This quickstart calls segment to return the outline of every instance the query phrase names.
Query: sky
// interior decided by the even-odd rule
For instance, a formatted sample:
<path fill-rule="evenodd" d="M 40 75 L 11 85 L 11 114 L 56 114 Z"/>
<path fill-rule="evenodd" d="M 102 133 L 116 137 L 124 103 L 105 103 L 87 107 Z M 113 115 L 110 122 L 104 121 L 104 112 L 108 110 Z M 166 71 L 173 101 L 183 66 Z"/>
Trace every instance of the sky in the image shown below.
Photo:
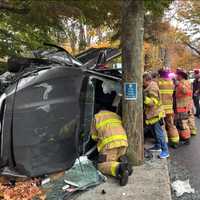
<path fill-rule="evenodd" d="M 176 28 L 182 31 L 187 35 L 189 36 L 191 41 L 196 41 L 197 38 L 200 38 L 200 31 L 199 32 L 194 34 L 193 31 L 194 27 L 189 21 L 179 17 L 177 14 L 178 12 L 181 8 L 179 5 L 179 1 L 181 0 L 175 0 L 170 6 L 168 10 L 165 12 L 164 19 L 165 20 L 169 21 L 170 24 Z M 186 8 L 188 9 L 188 13 L 191 8 L 192 4 L 188 1 L 185 1 L 186 5 Z M 199 25 L 199 30 L 200 30 L 200 26 Z"/>

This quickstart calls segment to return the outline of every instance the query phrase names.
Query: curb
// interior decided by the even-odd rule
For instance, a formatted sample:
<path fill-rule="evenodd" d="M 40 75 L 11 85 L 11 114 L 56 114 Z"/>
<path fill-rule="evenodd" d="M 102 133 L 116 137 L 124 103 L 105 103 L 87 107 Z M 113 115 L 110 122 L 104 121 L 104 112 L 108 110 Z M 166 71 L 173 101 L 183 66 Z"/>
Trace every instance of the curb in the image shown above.
<path fill-rule="evenodd" d="M 155 186 L 158 187 L 158 190 L 157 190 L 154 188 L 157 193 L 158 198 L 155 199 L 158 200 L 172 200 L 171 185 L 168 161 L 168 159 L 156 159 L 154 154 L 154 159 L 149 161 L 147 161 L 145 162 L 146 168 L 150 168 L 149 170 L 155 173 L 154 171 L 156 171 L 157 176 L 156 177 L 157 181 Z M 152 199 L 147 199 L 150 200 Z M 153 178 L 155 178 L 154 176 Z M 158 191 L 159 190 L 161 191 Z"/>
<path fill-rule="evenodd" d="M 171 185 L 170 172 L 169 167 L 170 163 L 167 159 L 166 162 L 166 166 L 167 172 L 166 170 L 167 176 L 168 181 L 167 179 L 168 183 L 168 187 L 169 195 L 169 200 L 172 200 L 172 196 Z"/>
<path fill-rule="evenodd" d="M 108 178 L 107 182 L 99 186 L 81 194 L 76 200 L 120 200 L 118 199 L 125 200 L 172 200 L 170 181 L 168 163 L 166 159 L 161 160 L 159 159 L 154 159 L 150 161 L 147 161 L 141 166 L 134 167 L 134 171 L 132 176 L 130 177 L 128 185 L 124 187 L 120 187 L 117 181 L 112 178 Z M 104 190 L 106 194 L 102 194 L 102 190 Z"/>

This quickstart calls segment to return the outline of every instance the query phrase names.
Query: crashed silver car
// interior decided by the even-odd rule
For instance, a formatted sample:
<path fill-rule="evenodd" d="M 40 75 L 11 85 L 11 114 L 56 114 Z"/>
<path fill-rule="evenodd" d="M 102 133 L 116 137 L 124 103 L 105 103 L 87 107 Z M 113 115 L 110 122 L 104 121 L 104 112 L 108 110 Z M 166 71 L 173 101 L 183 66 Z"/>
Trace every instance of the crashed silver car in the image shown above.
<path fill-rule="evenodd" d="M 121 88 L 120 83 L 120 70 L 116 69 L 112 70 L 100 69 L 94 67 L 100 65 L 107 63 L 109 59 L 98 60 L 101 54 L 97 54 L 94 60 L 94 56 L 87 60 L 88 53 L 84 55 L 87 62 L 81 61 L 81 55 L 73 57 L 61 47 L 50 51 L 35 52 L 34 58 L 15 58 L 8 61 L 10 71 L 14 72 L 10 79 L 6 80 L 7 87 L 4 90 L 0 98 L 1 141 L 0 160 L 1 158 L 1 175 L 7 175 L 24 176 L 33 177 L 64 170 L 71 168 L 76 158 L 81 154 L 85 154 L 88 149 L 90 125 L 94 114 L 97 107 L 104 103 L 109 104 L 113 106 L 112 98 L 119 99 L 120 92 Z M 120 56 L 117 52 L 116 57 Z"/>

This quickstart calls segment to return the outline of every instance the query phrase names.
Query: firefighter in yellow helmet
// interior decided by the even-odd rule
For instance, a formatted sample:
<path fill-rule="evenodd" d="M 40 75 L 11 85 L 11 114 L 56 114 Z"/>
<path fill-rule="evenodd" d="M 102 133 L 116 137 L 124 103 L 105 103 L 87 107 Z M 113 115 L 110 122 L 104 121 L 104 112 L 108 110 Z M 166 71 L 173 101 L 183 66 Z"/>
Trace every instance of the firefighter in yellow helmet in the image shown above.
<path fill-rule="evenodd" d="M 174 86 L 171 75 L 170 70 L 165 69 L 161 69 L 160 71 L 159 69 L 159 75 L 160 77 L 158 83 L 160 91 L 162 104 L 165 111 L 165 116 L 164 120 L 165 122 L 165 126 L 167 133 L 170 145 L 176 148 L 179 143 L 179 134 L 177 129 L 175 125 L 174 124 L 174 120 L 173 101 Z"/>
<path fill-rule="evenodd" d="M 102 173 L 116 177 L 120 182 L 120 186 L 125 186 L 128 181 L 128 176 L 132 173 L 132 169 L 131 169 L 127 159 L 124 160 L 128 145 L 127 136 L 124 128 L 123 127 L 122 122 L 120 116 L 113 112 L 108 110 L 110 110 L 107 105 L 104 105 L 102 109 L 96 114 L 95 114 L 91 129 L 91 133 L 92 139 L 97 142 L 97 147 L 99 154 L 98 168 Z"/>

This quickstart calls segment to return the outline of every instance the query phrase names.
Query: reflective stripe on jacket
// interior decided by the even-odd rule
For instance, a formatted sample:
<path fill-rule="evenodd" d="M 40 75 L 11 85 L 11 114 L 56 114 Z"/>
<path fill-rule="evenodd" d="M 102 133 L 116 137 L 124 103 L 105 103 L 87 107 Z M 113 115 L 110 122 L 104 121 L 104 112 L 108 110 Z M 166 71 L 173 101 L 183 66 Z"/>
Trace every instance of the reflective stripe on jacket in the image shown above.
<path fill-rule="evenodd" d="M 165 116 L 164 110 L 163 110 L 160 97 L 160 93 L 158 85 L 156 82 L 152 81 L 148 87 L 144 89 L 144 100 L 145 118 L 145 122 L 148 126 L 150 124 L 154 124 L 157 122 Z"/>
<path fill-rule="evenodd" d="M 188 80 L 181 80 L 176 87 L 176 94 L 175 92 L 176 100 L 176 112 L 179 113 L 189 112 L 191 108 L 192 98 L 192 91 L 190 83 Z"/>
<path fill-rule="evenodd" d="M 161 97 L 162 104 L 166 114 L 173 114 L 173 99 L 174 85 L 172 80 L 166 79 L 163 78 L 158 81 Z"/>
<path fill-rule="evenodd" d="M 92 139 L 96 140 L 97 142 L 97 147 L 99 152 L 106 149 L 110 149 L 122 147 L 126 147 L 128 146 L 127 137 L 126 133 L 122 125 L 122 122 L 120 116 L 119 117 L 116 113 L 108 111 L 100 111 L 100 112 L 96 114 L 94 120 L 92 124 L 91 131 Z"/>

